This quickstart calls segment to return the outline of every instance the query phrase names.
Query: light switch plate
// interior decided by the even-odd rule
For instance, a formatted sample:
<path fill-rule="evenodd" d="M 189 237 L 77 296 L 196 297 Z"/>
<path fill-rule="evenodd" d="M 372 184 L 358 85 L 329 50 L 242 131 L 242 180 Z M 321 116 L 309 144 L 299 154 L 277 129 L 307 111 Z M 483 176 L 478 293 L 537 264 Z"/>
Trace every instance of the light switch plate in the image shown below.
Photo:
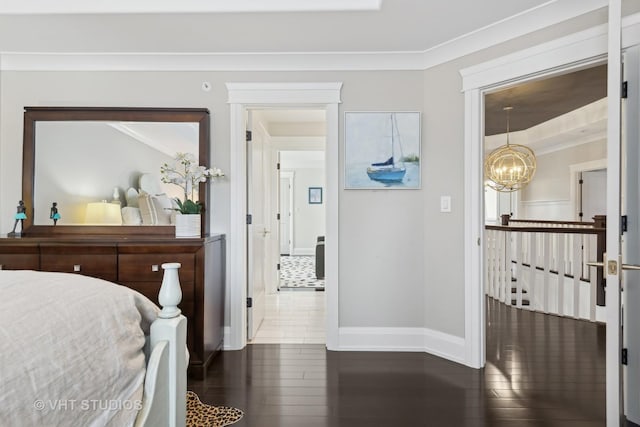
<path fill-rule="evenodd" d="M 450 213 L 451 211 L 451 196 L 441 196 L 440 205 L 440 211 L 444 213 Z"/>

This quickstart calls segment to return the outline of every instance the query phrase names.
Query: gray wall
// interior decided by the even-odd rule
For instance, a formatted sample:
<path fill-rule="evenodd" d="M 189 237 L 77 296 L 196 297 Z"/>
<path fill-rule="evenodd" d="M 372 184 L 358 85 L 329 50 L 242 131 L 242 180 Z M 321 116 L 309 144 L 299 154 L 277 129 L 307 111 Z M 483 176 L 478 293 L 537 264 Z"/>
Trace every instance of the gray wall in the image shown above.
<path fill-rule="evenodd" d="M 230 159 L 229 118 L 225 82 L 296 82 L 343 81 L 341 111 L 422 111 L 422 190 L 340 190 L 339 235 L 340 260 L 339 283 L 339 326 L 358 327 L 424 327 L 462 337 L 464 333 L 463 182 L 464 104 L 459 69 L 601 22 L 604 14 L 598 13 L 574 21 L 423 71 L 327 72 L 1 72 L 0 80 L 0 229 L 5 232 L 11 229 L 16 202 L 20 197 L 22 122 L 22 107 L 29 105 L 204 107 L 212 112 L 212 164 L 228 172 Z M 212 231 L 229 232 L 229 181 L 235 177 L 229 177 L 212 185 Z M 452 196 L 452 214 L 439 213 L 440 195 Z M 344 153 L 343 140 L 344 130 L 341 116 L 340 127 L 340 153 Z M 212 90 L 204 93 L 200 88 L 203 81 L 212 82 Z"/>
<path fill-rule="evenodd" d="M 598 160 L 607 158 L 607 153 L 606 140 L 601 140 L 542 155 L 537 156 L 537 167 L 534 180 L 523 190 L 521 202 L 543 200 L 566 200 L 570 198 L 570 165 L 575 164 Z"/>

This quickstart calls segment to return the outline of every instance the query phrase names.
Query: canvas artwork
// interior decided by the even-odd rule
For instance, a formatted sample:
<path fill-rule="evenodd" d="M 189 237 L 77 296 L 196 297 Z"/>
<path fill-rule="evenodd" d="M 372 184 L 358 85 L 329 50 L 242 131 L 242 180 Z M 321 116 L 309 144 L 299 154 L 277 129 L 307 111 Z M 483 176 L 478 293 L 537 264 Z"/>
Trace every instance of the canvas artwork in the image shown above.
<path fill-rule="evenodd" d="M 420 150 L 421 145 L 420 128 L 420 112 L 345 112 L 345 189 L 419 189 L 421 185 Z"/>

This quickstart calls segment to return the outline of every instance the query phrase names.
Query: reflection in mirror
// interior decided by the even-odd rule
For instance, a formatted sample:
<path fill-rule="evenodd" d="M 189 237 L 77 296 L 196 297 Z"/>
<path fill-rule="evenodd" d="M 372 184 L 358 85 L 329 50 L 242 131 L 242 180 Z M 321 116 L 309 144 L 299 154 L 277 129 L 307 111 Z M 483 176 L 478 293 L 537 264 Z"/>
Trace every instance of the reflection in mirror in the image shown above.
<path fill-rule="evenodd" d="M 40 107 L 25 107 L 22 176 L 22 198 L 26 209 L 25 236 L 110 235 L 123 237 L 132 236 L 144 236 L 150 238 L 175 238 L 175 228 L 172 224 L 171 197 L 178 196 L 179 189 L 160 183 L 160 166 L 180 152 L 191 152 L 205 168 L 209 159 L 210 118 L 208 110 L 203 108 L 75 107 Z M 208 202 L 208 188 L 201 182 L 198 189 L 199 199 L 206 209 Z M 203 215 L 201 225 L 201 236 L 209 232 L 207 217 Z M 143 183 L 148 195 L 139 198 L 137 192 Z M 52 216 L 54 201 L 59 215 L 55 224 Z M 155 227 L 139 227 L 148 224 Z"/>
<path fill-rule="evenodd" d="M 199 124 L 195 122 L 152 122 L 96 121 L 37 121 L 35 127 L 34 202 L 34 225 L 51 225 L 50 208 L 52 202 L 56 202 L 61 216 L 58 225 L 118 225 L 117 216 L 120 210 L 97 204 L 103 201 L 123 207 L 134 207 L 137 202 L 130 193 L 127 198 L 127 191 L 131 189 L 139 190 L 140 177 L 144 176 L 148 191 L 163 193 L 170 197 L 181 196 L 179 187 L 161 183 L 159 171 L 162 164 L 171 161 L 177 152 L 193 153 L 197 159 L 199 151 Z"/>

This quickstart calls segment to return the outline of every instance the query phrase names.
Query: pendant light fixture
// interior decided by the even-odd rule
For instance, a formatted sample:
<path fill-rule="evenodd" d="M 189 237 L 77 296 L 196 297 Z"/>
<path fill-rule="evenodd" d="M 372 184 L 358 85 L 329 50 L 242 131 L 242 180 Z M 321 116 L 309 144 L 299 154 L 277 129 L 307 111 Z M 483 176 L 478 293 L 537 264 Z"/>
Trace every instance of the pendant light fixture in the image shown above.
<path fill-rule="evenodd" d="M 522 189 L 530 182 L 534 175 L 536 168 L 536 160 L 534 152 L 529 148 L 522 145 L 509 143 L 509 114 L 513 107 L 509 106 L 503 108 L 506 111 L 507 121 L 506 144 L 492 151 L 486 159 L 484 167 L 485 171 L 486 185 L 499 192 L 514 192 Z"/>

